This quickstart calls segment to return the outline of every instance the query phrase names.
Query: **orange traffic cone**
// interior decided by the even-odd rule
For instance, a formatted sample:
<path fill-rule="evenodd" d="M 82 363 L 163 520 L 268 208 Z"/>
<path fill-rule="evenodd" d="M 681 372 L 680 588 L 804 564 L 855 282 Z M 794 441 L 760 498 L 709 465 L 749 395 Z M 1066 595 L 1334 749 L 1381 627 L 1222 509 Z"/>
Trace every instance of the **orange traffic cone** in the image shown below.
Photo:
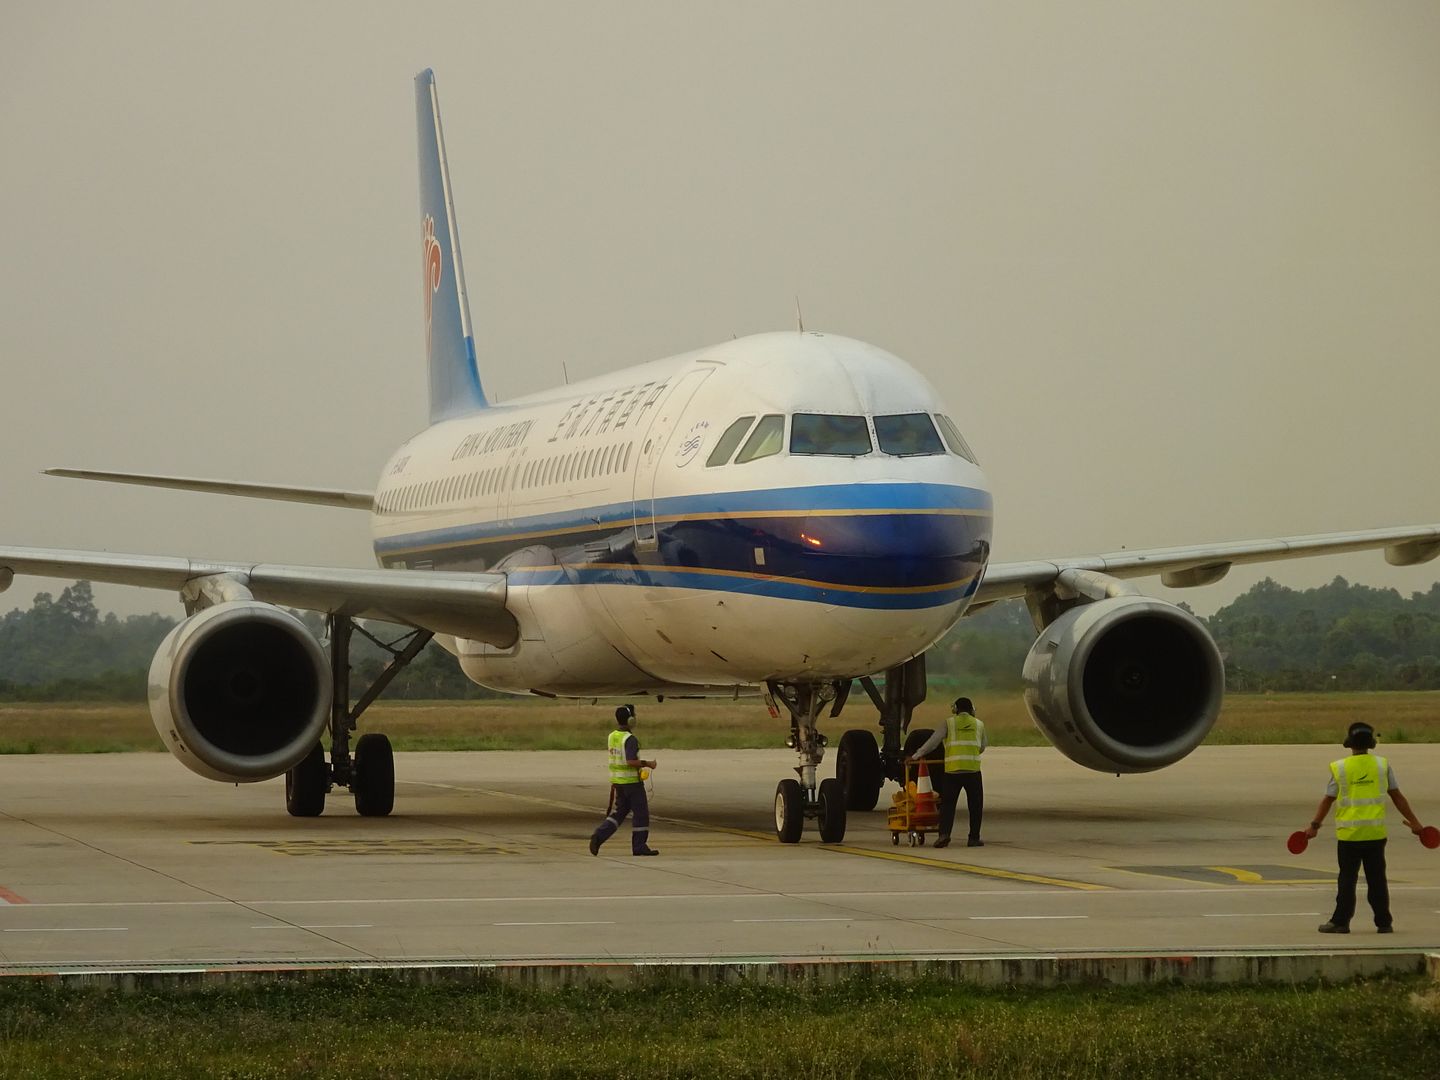
<path fill-rule="evenodd" d="M 921 759 L 918 764 L 915 785 L 915 797 L 914 828 L 919 829 L 934 829 L 938 824 L 939 812 L 938 801 L 928 774 L 928 769 L 925 760 Z"/>

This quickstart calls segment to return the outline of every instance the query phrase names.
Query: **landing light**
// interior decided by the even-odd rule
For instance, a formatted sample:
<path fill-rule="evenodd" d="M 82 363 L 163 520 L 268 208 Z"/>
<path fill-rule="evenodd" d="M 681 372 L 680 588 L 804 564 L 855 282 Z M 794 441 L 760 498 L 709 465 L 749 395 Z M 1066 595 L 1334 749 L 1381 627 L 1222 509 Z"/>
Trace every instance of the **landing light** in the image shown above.
<path fill-rule="evenodd" d="M 822 547 L 823 545 L 821 540 L 811 536 L 802 532 L 800 536 L 802 540 L 811 545 L 817 547 Z"/>

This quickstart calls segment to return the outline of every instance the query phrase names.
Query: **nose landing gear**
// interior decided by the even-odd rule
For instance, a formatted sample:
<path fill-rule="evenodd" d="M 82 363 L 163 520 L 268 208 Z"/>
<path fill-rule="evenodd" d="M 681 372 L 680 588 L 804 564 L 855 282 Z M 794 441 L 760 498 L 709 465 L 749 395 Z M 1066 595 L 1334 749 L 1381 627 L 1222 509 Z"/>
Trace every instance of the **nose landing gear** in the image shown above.
<path fill-rule="evenodd" d="M 818 782 L 817 769 L 823 759 L 828 741 L 818 730 L 817 719 L 821 708 L 835 699 L 840 686 L 835 683 L 807 684 L 780 684 L 771 682 L 767 702 L 774 712 L 776 704 L 783 704 L 790 714 L 791 732 L 785 744 L 796 750 L 799 762 L 795 769 L 798 778 L 782 780 L 777 787 L 775 798 L 775 822 L 777 838 L 783 843 L 799 842 L 807 818 L 817 820 L 821 839 L 824 843 L 841 843 L 846 827 L 846 800 L 843 785 L 833 777 Z"/>

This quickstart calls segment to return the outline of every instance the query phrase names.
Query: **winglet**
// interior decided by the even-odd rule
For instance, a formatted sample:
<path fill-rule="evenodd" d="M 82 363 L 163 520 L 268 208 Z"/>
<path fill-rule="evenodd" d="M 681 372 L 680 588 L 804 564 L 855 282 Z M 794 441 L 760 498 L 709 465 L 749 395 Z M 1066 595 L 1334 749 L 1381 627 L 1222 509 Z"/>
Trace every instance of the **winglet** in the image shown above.
<path fill-rule="evenodd" d="M 479 380 L 477 361 L 433 71 L 426 69 L 416 77 L 416 92 L 422 243 L 422 262 L 426 344 L 430 386 L 430 418 L 432 423 L 485 408 L 488 404 Z"/>

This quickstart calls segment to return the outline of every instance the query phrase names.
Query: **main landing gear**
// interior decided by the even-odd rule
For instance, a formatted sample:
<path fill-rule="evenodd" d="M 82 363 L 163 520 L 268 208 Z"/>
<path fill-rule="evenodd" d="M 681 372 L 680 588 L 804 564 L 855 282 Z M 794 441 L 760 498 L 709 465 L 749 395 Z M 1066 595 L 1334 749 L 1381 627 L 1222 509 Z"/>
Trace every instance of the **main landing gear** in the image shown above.
<path fill-rule="evenodd" d="M 323 812 L 327 794 L 336 786 L 350 788 L 357 813 L 363 816 L 386 816 L 393 810 L 395 777 L 393 751 L 386 735 L 370 732 L 358 738 L 352 755 L 349 743 L 358 719 L 399 673 L 418 655 L 434 634 L 423 630 L 412 630 L 393 642 L 381 641 L 347 615 L 330 615 L 327 620 L 330 645 L 332 696 L 330 728 L 331 750 L 329 763 L 319 742 L 301 762 L 285 773 L 286 810 L 294 817 L 317 817 Z M 354 704 L 350 706 L 350 640 L 356 630 L 392 656 L 388 665 Z"/>
<path fill-rule="evenodd" d="M 875 809 L 883 783 L 888 779 L 904 783 L 904 759 L 929 737 L 930 731 L 909 730 L 915 707 L 926 698 L 926 672 L 923 654 L 886 671 L 882 690 L 868 675 L 857 680 L 880 714 L 881 740 L 870 730 L 854 729 L 844 732 L 837 748 L 835 778 L 817 782 L 816 774 L 828 741 L 816 728 L 819 711 L 828 705 L 830 718 L 838 717 L 848 698 L 852 680 L 839 680 L 810 684 L 768 682 L 767 702 L 778 716 L 776 705 L 782 704 L 790 714 L 791 733 L 785 744 L 796 750 L 801 762 L 795 769 L 798 779 L 781 780 L 775 795 L 775 831 L 781 843 L 797 843 L 807 818 L 817 819 L 822 841 L 839 844 L 845 835 L 847 810 L 867 811 Z"/>

